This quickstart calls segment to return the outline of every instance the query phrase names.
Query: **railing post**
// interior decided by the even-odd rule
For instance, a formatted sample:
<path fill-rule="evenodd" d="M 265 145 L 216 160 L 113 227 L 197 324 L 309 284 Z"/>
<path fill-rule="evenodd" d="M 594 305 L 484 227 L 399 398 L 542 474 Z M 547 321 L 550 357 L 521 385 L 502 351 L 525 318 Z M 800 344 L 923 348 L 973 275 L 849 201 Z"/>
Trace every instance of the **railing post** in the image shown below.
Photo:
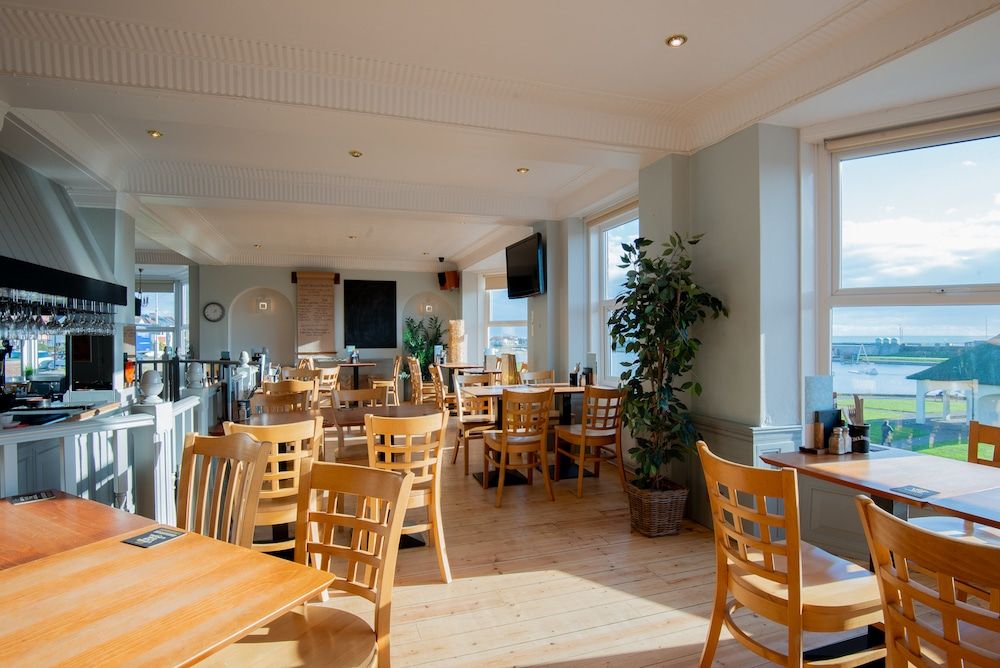
<path fill-rule="evenodd" d="M 138 404 L 132 407 L 132 412 L 151 415 L 154 419 L 153 428 L 135 429 L 134 455 L 136 486 L 136 512 L 164 524 L 176 525 L 175 471 L 178 465 L 177 453 L 174 442 L 174 425 L 173 404 L 168 402 L 149 404 Z"/>
<path fill-rule="evenodd" d="M 132 470 L 129 466 L 128 455 L 128 429 L 119 429 L 114 431 L 113 440 L 113 477 L 114 507 L 133 513 L 134 507 L 131 495 L 132 490 L 131 481 Z"/>

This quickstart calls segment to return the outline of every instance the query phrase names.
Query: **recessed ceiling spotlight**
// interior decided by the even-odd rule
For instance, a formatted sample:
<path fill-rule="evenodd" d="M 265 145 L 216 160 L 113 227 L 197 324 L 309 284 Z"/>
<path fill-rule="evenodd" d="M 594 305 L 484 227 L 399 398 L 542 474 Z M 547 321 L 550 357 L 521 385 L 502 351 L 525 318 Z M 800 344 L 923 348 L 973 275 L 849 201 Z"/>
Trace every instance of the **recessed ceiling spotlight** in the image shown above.
<path fill-rule="evenodd" d="M 354 158 L 358 158 L 362 157 L 363 153 L 361 151 L 357 150 L 349 150 L 349 155 Z"/>
<path fill-rule="evenodd" d="M 421 254 L 425 256 L 429 255 L 429 252 L 424 252 Z"/>
<path fill-rule="evenodd" d="M 355 235 L 349 235 L 348 238 L 350 240 L 356 240 L 358 237 Z"/>
<path fill-rule="evenodd" d="M 255 249 L 259 249 L 258 250 L 263 248 L 263 244 L 259 243 L 254 243 L 253 245 Z"/>
<path fill-rule="evenodd" d="M 521 174 L 527 174 L 530 170 L 529 168 L 525 167 L 520 167 L 515 169 L 516 173 Z"/>
<path fill-rule="evenodd" d="M 148 129 L 147 134 L 154 139 L 158 139 L 163 137 L 163 133 L 157 129 Z"/>
<path fill-rule="evenodd" d="M 665 44 L 670 47 L 675 48 L 679 47 L 684 45 L 688 40 L 687 36 L 682 34 L 676 34 L 665 38 Z"/>

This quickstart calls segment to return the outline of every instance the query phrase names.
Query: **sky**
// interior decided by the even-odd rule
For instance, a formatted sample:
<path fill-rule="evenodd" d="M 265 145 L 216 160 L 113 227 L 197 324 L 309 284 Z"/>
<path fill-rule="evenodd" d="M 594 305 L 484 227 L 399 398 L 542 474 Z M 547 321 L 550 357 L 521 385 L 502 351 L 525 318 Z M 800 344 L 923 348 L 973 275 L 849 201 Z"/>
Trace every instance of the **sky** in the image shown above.
<path fill-rule="evenodd" d="M 842 287 L 852 288 L 973 285 L 1000 283 L 1000 137 L 841 161 Z M 1000 333 L 1000 308 L 991 306 L 839 309 L 833 316 L 833 336 L 869 335 L 884 336 L 933 336 L 982 339 Z"/>

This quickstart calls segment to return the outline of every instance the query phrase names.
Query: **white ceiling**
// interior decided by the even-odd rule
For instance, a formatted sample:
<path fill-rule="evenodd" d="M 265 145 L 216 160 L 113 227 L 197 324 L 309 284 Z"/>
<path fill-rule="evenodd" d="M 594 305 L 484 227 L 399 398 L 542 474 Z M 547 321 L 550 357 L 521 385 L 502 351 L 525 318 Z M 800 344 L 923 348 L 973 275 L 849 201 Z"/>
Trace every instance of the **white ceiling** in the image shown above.
<path fill-rule="evenodd" d="M 375 2 L 304 0 L 292 4 L 261 0 L 174 0 L 169 3 L 102 0 L 41 0 L 28 5 L 0 4 L 0 110 L 10 106 L 0 148 L 62 182 L 83 206 L 108 202 L 107 191 L 129 194 L 137 217 L 137 249 L 175 251 L 197 262 L 335 267 L 393 266 L 400 269 L 437 270 L 440 256 L 451 266 L 481 268 L 497 250 L 523 236 L 531 222 L 587 214 L 636 194 L 638 170 L 670 152 L 689 153 L 762 119 L 800 127 L 946 96 L 1000 89 L 999 0 L 759 0 L 753 3 L 708 3 L 697 0 L 634 0 L 626 5 L 608 0 Z M 682 49 L 667 49 L 662 39 L 679 31 L 691 38 Z M 145 135 L 153 126 L 165 133 L 158 141 Z"/>

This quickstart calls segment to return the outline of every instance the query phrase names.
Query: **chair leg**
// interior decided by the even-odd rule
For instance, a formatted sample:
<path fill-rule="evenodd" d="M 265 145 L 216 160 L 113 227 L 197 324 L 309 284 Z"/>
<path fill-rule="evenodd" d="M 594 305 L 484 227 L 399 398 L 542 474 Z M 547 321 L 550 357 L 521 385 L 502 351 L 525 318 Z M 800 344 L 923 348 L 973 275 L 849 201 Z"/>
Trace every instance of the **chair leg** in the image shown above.
<path fill-rule="evenodd" d="M 484 441 L 483 456 L 483 472 L 482 485 L 484 490 L 488 489 L 488 477 L 490 465 L 491 453 L 490 449 Z"/>
<path fill-rule="evenodd" d="M 470 440 L 468 436 L 466 435 L 463 440 L 463 444 L 464 452 L 463 456 L 464 460 L 464 475 L 469 476 L 469 462 Z M 485 440 L 484 442 L 484 448 L 485 446 Z"/>
<path fill-rule="evenodd" d="M 623 492 L 627 492 L 626 485 L 626 481 L 623 455 L 620 437 L 616 442 L 616 457 L 617 465 L 622 486 Z"/>
<path fill-rule="evenodd" d="M 715 593 L 708 631 L 699 663 L 699 668 L 710 668 L 719 642 L 724 617 L 727 591 L 727 574 L 725 570 L 725 562 L 721 561 L 717 550 L 716 559 L 717 565 Z"/>
<path fill-rule="evenodd" d="M 452 580 L 449 561 L 447 555 L 441 515 L 440 498 L 438 494 L 435 494 L 433 502 L 428 511 L 433 526 L 428 533 L 429 537 L 433 536 L 433 540 L 440 572 L 442 579 L 445 583 L 450 583 Z"/>
<path fill-rule="evenodd" d="M 456 436 L 455 448 L 453 455 L 452 464 L 456 464 L 458 457 L 458 452 L 461 446 L 462 438 L 461 429 L 459 429 L 459 432 Z"/>
<path fill-rule="evenodd" d="M 560 451 L 559 449 L 561 440 L 556 433 L 554 440 L 554 464 L 555 462 L 553 478 L 555 482 L 560 482 L 560 468 L 559 463 Z"/>
<path fill-rule="evenodd" d="M 552 484 L 549 477 L 546 442 L 542 441 L 540 444 L 537 456 L 540 462 L 541 466 L 544 484 L 550 501 L 554 501 L 554 493 Z"/>
<path fill-rule="evenodd" d="M 586 447 L 584 442 L 580 442 L 580 452 L 578 462 L 578 472 L 577 489 L 576 494 L 578 498 L 582 498 L 584 473 L 585 467 L 584 469 L 586 458 Z"/>
<path fill-rule="evenodd" d="M 502 500 L 502 495 L 505 479 L 506 465 L 509 460 L 509 454 L 505 452 L 501 452 L 497 467 L 498 473 L 498 481 L 495 507 L 500 508 Z M 485 475 L 484 477 L 484 486 L 485 484 Z"/>

